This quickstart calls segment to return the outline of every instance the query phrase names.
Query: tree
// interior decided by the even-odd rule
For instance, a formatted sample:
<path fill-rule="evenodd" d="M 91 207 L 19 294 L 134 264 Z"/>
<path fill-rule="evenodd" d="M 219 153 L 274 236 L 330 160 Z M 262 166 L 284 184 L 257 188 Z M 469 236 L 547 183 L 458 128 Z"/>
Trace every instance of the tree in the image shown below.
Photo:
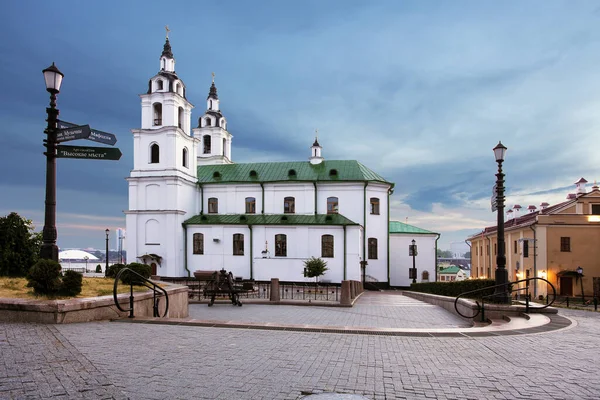
<path fill-rule="evenodd" d="M 32 221 L 19 216 L 16 212 L 13 212 L 4 217 L 0 217 L 0 276 L 25 276 L 30 268 L 38 261 L 42 241 L 42 232 L 35 233 Z"/>
<path fill-rule="evenodd" d="M 437 257 L 440 258 L 453 258 L 453 254 L 451 250 L 445 250 L 437 249 Z"/>
<path fill-rule="evenodd" d="M 320 258 L 311 257 L 311 258 L 305 261 L 304 264 L 305 268 L 304 269 L 304 276 L 311 278 L 314 277 L 316 278 L 316 282 L 318 281 L 318 277 L 323 275 L 329 269 L 326 267 L 327 263 Z"/>
<path fill-rule="evenodd" d="M 464 258 L 469 259 L 471 257 L 471 253 L 472 252 L 468 251 L 463 255 Z"/>

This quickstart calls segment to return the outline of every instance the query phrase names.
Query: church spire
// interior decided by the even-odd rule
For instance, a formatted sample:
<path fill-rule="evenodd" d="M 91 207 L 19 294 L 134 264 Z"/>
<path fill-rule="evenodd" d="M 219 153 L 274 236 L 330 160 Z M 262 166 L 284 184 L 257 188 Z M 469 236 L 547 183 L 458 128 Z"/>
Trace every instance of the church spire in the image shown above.
<path fill-rule="evenodd" d="M 169 35 L 170 29 L 165 25 L 166 33 L 166 39 L 160 59 L 160 67 L 161 71 L 171 72 L 174 73 L 175 71 L 174 64 L 175 66 L 175 61 L 169 39 Z"/>
<path fill-rule="evenodd" d="M 311 156 L 309 160 L 311 164 L 320 164 L 324 159 L 321 154 L 321 152 L 322 148 L 318 142 L 318 129 L 315 129 L 315 140 L 311 148 Z"/>
<path fill-rule="evenodd" d="M 217 87 L 216 89 L 214 78 L 215 78 L 215 74 L 216 73 L 212 72 L 212 84 L 210 88 L 209 93 L 207 97 L 207 100 L 212 98 L 213 99 L 218 100 Z"/>

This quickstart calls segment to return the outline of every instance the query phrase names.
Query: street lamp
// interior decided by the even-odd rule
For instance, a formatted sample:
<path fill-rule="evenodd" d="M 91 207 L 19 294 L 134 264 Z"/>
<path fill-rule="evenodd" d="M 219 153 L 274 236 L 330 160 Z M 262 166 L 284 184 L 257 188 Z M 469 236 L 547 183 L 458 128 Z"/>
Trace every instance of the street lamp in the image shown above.
<path fill-rule="evenodd" d="M 504 175 L 502 171 L 502 165 L 507 148 L 501 142 L 493 149 L 496 161 L 498 164 L 498 170 L 496 183 L 497 191 L 496 195 L 497 213 L 497 243 L 498 251 L 496 259 L 497 267 L 495 273 L 495 281 L 496 285 L 503 285 L 496 288 L 495 293 L 496 300 L 501 303 L 507 303 L 509 299 L 507 291 L 508 275 L 506 268 L 505 243 L 504 236 Z"/>
<path fill-rule="evenodd" d="M 417 274 L 416 263 L 415 258 L 417 254 L 417 249 L 416 242 L 414 239 L 410 242 L 413 244 L 409 247 L 409 255 L 412 255 L 413 266 L 410 272 L 409 277 L 410 278 L 412 278 L 412 283 L 416 283 Z"/>
<path fill-rule="evenodd" d="M 585 304 L 584 290 L 583 287 L 583 268 L 580 266 L 578 266 L 576 270 L 576 271 L 579 276 L 579 277 L 581 288 L 582 304 Z"/>
<path fill-rule="evenodd" d="M 108 229 L 105 230 L 106 236 L 106 260 L 105 273 L 105 277 L 109 276 L 108 275 L 109 261 L 109 234 L 110 230 Z"/>
<path fill-rule="evenodd" d="M 44 141 L 46 160 L 46 184 L 45 207 L 45 218 L 42 236 L 43 240 L 40 251 L 40 257 L 43 259 L 50 259 L 58 262 L 58 248 L 56 244 L 57 239 L 56 220 L 56 166 L 57 126 L 59 111 L 56 107 L 56 96 L 60 91 L 62 80 L 64 76 L 54 64 L 42 71 L 44 76 L 47 91 L 50 93 L 50 107 L 46 108 L 47 116 L 47 127 L 45 131 L 48 137 Z"/>

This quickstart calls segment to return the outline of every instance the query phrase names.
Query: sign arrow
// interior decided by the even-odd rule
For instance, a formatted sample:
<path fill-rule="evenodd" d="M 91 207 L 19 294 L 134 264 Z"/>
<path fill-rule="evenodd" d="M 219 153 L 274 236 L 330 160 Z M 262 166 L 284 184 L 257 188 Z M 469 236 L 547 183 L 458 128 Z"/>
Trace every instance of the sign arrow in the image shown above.
<path fill-rule="evenodd" d="M 109 133 L 90 128 L 90 135 L 84 139 L 90 140 L 109 145 L 115 145 L 117 141 L 116 135 Z M 77 127 L 77 125 L 69 122 L 63 121 L 59 121 L 58 126 L 59 129 L 64 129 L 68 128 Z"/>
<path fill-rule="evenodd" d="M 120 160 L 122 154 L 119 148 L 99 147 L 71 146 L 65 145 L 57 145 L 57 157 L 60 158 L 92 159 L 99 160 Z"/>
<path fill-rule="evenodd" d="M 89 137 L 91 133 L 90 125 L 83 125 L 81 126 L 76 126 L 60 129 L 57 133 L 57 137 L 56 139 L 58 143 L 63 142 L 80 139 L 84 139 Z"/>

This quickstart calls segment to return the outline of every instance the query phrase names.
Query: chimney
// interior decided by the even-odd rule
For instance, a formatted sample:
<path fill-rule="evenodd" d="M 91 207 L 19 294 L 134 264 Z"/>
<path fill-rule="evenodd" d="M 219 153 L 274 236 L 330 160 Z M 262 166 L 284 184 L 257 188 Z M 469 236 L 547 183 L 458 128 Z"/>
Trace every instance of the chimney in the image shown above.
<path fill-rule="evenodd" d="M 569 193 L 571 194 L 568 194 L 566 199 L 568 200 L 575 199 L 577 196 L 577 194 L 573 193 Z"/>
<path fill-rule="evenodd" d="M 520 212 L 522 207 L 519 205 L 517 204 L 513 206 L 514 216 L 515 219 L 519 217 L 520 216 Z"/>
<path fill-rule="evenodd" d="M 507 222 L 509 220 L 513 217 L 513 211 L 514 210 L 510 209 L 506 212 L 506 218 Z"/>
<path fill-rule="evenodd" d="M 549 203 L 545 202 L 543 202 L 540 204 L 541 210 L 545 210 L 549 205 Z"/>
<path fill-rule="evenodd" d="M 536 211 L 536 206 L 532 205 L 529 205 L 528 207 L 529 213 L 532 213 Z"/>
<path fill-rule="evenodd" d="M 585 185 L 587 182 L 587 180 L 586 180 L 582 177 L 579 181 L 575 182 L 576 188 L 576 195 L 578 196 L 586 193 Z"/>

